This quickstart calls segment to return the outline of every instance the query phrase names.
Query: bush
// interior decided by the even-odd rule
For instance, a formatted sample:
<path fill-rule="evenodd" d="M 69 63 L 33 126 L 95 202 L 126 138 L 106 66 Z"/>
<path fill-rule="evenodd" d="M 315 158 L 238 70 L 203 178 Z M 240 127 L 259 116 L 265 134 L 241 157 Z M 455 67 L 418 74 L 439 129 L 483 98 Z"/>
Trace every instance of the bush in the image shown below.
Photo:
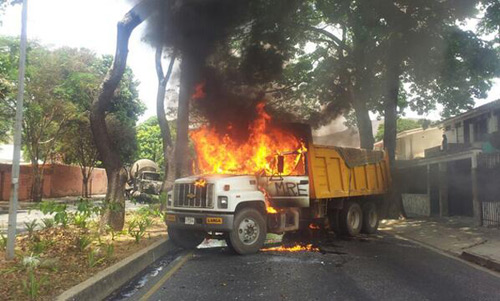
<path fill-rule="evenodd" d="M 142 217 L 142 218 L 133 220 L 129 223 L 128 232 L 130 236 L 134 238 L 136 243 L 139 243 L 141 238 L 144 237 L 146 229 L 152 225 L 152 220 L 146 217 Z"/>
<path fill-rule="evenodd" d="M 33 234 L 33 233 L 38 225 L 37 220 L 37 219 L 32 220 L 34 221 L 28 222 L 24 222 L 24 224 L 28 232 L 28 236 L 31 238 Z"/>
<path fill-rule="evenodd" d="M 46 229 L 54 227 L 55 223 L 54 219 L 52 218 L 43 218 L 42 221 L 44 230 L 45 229 Z"/>
<path fill-rule="evenodd" d="M 79 251 L 82 252 L 92 243 L 92 239 L 88 236 L 81 236 L 76 239 L 76 246 Z"/>

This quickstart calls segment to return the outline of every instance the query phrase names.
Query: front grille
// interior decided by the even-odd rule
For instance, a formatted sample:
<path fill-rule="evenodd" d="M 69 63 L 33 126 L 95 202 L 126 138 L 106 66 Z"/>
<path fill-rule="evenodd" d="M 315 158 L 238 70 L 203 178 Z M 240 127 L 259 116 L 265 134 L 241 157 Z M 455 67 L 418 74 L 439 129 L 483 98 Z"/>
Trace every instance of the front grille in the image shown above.
<path fill-rule="evenodd" d="M 193 185 L 195 183 L 182 183 L 174 185 L 174 207 L 202 208 L 213 208 L 213 190 L 214 184 L 207 184 L 202 187 Z"/>

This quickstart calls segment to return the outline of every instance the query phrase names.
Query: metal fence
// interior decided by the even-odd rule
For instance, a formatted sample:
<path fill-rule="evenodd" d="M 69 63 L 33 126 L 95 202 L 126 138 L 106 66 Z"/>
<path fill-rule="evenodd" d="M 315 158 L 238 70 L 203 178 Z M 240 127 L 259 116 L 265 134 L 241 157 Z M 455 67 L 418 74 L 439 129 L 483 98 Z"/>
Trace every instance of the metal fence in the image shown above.
<path fill-rule="evenodd" d="M 500 226 L 500 202 L 484 202 L 482 203 L 483 215 L 483 225 L 486 226 Z"/>

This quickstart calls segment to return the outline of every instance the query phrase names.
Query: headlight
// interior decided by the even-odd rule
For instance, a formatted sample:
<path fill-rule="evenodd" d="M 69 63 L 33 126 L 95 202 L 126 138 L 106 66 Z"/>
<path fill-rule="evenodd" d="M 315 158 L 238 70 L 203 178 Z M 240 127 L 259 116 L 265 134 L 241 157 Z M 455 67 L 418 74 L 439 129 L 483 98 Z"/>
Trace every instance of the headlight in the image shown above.
<path fill-rule="evenodd" d="M 228 197 L 226 196 L 218 196 L 218 208 L 225 209 L 229 208 L 228 207 Z"/>

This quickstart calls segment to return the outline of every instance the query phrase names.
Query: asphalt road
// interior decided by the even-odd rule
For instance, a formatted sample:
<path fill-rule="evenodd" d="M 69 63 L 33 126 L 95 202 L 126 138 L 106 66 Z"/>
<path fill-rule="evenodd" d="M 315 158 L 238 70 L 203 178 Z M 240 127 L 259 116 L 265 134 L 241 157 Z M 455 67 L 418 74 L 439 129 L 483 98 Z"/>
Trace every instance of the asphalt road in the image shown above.
<path fill-rule="evenodd" d="M 500 300 L 500 280 L 498 276 L 410 242 L 387 235 L 381 234 L 348 241 L 339 239 L 319 243 L 320 252 L 285 253 L 281 252 L 263 252 L 248 256 L 237 256 L 222 247 L 199 249 L 191 253 L 185 252 L 171 254 L 145 272 L 109 300 L 324 300 Z"/>

